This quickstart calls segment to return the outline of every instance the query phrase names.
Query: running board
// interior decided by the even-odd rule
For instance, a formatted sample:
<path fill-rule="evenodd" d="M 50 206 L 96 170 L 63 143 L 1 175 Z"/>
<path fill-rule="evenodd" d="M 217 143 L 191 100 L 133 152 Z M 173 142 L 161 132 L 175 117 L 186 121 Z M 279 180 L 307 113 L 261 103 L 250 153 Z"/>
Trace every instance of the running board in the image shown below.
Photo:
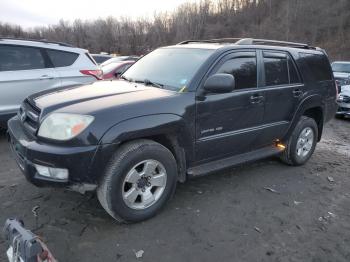
<path fill-rule="evenodd" d="M 258 150 L 242 154 L 214 161 L 197 166 L 188 169 L 187 174 L 191 177 L 195 177 L 205 175 L 234 166 L 240 164 L 272 156 L 281 153 L 284 149 L 274 146 L 269 146 L 271 147 L 266 147 Z"/>

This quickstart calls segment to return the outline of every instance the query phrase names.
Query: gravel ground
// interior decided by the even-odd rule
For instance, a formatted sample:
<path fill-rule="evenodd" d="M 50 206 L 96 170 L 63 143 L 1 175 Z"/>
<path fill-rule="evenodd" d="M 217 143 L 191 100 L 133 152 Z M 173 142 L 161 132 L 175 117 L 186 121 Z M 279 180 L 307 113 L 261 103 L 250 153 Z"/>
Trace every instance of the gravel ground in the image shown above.
<path fill-rule="evenodd" d="M 128 225 L 118 224 L 106 214 L 93 194 L 83 196 L 76 193 L 59 189 L 37 188 L 26 182 L 10 155 L 5 136 L 0 136 L 0 224 L 10 217 L 19 217 L 25 221 L 27 228 L 42 236 L 59 261 L 69 262 L 92 261 L 226 261 L 350 261 L 350 135 L 350 121 L 333 119 L 326 127 L 324 135 L 313 156 L 307 164 L 301 167 L 289 167 L 274 159 L 268 159 L 236 168 L 230 171 L 195 179 L 179 185 L 174 198 L 158 216 L 143 223 Z M 5 243 L 0 237 L 0 261 L 5 261 Z M 33 206 L 40 206 L 37 222 L 32 212 Z M 144 250 L 143 257 L 137 259 L 135 252 Z"/>

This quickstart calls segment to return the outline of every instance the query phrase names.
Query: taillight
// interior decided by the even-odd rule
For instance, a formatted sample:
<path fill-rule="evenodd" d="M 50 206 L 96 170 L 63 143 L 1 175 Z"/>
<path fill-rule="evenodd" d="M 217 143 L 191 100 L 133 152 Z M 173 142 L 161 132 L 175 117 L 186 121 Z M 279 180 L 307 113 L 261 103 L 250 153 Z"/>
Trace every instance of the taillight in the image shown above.
<path fill-rule="evenodd" d="M 80 70 L 81 73 L 85 75 L 88 75 L 93 76 L 98 80 L 102 80 L 103 72 L 102 70 Z"/>
<path fill-rule="evenodd" d="M 339 91 L 338 81 L 336 79 L 335 83 L 336 93 L 336 101 L 338 99 Z"/>

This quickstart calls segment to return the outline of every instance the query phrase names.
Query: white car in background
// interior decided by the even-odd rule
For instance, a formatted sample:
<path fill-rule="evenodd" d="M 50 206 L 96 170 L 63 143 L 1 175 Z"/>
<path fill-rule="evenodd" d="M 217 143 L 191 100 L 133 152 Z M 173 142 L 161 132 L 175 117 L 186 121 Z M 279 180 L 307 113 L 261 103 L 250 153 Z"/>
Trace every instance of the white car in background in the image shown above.
<path fill-rule="evenodd" d="M 347 116 L 345 117 L 350 117 L 350 85 L 346 85 L 341 87 L 341 91 L 338 97 L 337 101 L 339 108 L 338 106 L 338 110 L 336 114 L 338 117 L 342 117 Z"/>
<path fill-rule="evenodd" d="M 102 78 L 102 72 L 87 50 L 78 48 L 62 43 L 43 41 L 0 38 L 0 127 L 6 127 L 7 120 L 16 114 L 23 100 L 30 95 L 44 90 L 91 83 Z"/>

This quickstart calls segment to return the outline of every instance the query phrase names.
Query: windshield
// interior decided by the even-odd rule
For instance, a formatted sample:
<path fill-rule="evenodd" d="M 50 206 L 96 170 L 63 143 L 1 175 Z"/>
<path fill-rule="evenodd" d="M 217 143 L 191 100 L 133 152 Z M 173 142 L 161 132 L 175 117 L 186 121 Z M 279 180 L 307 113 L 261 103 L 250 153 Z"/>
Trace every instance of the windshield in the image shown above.
<path fill-rule="evenodd" d="M 192 78 L 202 64 L 215 50 L 187 48 L 162 48 L 154 51 L 144 57 L 135 64 L 123 74 L 123 77 L 131 81 L 156 83 L 163 86 L 164 88 L 178 91 L 186 86 L 186 85 Z"/>
<path fill-rule="evenodd" d="M 334 63 L 333 62 L 332 67 L 333 72 L 343 72 L 350 73 L 350 63 Z"/>

